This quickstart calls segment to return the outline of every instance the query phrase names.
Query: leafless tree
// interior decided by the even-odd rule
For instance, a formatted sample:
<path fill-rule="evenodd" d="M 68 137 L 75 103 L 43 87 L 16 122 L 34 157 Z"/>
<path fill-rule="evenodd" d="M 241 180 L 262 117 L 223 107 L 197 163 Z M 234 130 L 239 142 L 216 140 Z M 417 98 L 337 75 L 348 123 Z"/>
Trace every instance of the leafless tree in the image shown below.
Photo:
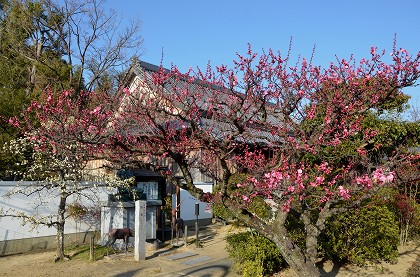
<path fill-rule="evenodd" d="M 122 15 L 113 10 L 105 9 L 104 0 L 42 0 L 38 1 L 26 0 L 11 0 L 8 7 L 9 19 L 4 26 L 11 38 L 10 43 L 13 51 L 28 62 L 29 80 L 27 95 L 37 88 L 42 90 L 46 87 L 53 87 L 57 89 L 66 89 L 73 88 L 77 90 L 84 89 L 89 90 L 101 88 L 113 89 L 116 85 L 118 77 L 132 58 L 137 58 L 141 55 L 143 39 L 140 34 L 140 21 L 124 21 Z"/>

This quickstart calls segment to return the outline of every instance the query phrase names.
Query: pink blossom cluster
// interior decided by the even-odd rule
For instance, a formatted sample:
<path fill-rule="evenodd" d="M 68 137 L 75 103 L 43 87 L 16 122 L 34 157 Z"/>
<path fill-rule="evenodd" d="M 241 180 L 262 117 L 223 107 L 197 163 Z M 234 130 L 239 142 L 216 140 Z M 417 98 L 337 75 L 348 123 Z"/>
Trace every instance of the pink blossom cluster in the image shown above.
<path fill-rule="evenodd" d="M 381 168 L 379 168 L 375 170 L 372 175 L 372 180 L 373 182 L 378 184 L 383 185 L 387 183 L 391 183 L 394 179 L 394 172 L 392 172 L 392 171 L 387 174 L 385 174 L 384 170 Z"/>
<path fill-rule="evenodd" d="M 388 183 L 392 183 L 393 182 L 395 173 L 391 171 L 387 175 L 382 168 L 378 168 L 370 175 L 366 174 L 362 176 L 358 177 L 355 178 L 356 184 L 361 186 L 365 188 L 371 188 L 376 184 L 380 185 L 384 185 Z"/>
<path fill-rule="evenodd" d="M 345 199 L 351 198 L 350 197 L 349 189 L 344 189 L 344 187 L 343 186 L 339 186 L 337 190 L 339 196 Z"/>

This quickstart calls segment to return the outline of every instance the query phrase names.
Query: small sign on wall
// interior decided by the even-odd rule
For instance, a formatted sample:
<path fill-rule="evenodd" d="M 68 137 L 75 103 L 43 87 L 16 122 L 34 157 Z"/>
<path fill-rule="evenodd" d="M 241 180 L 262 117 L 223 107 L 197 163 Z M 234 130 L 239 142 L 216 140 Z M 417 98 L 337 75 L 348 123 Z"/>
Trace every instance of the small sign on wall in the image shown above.
<path fill-rule="evenodd" d="M 159 193 L 158 182 L 154 181 L 150 181 L 152 182 L 137 182 L 137 188 L 143 190 L 143 193 L 145 193 L 147 197 L 147 200 L 160 200 L 159 197 Z"/>

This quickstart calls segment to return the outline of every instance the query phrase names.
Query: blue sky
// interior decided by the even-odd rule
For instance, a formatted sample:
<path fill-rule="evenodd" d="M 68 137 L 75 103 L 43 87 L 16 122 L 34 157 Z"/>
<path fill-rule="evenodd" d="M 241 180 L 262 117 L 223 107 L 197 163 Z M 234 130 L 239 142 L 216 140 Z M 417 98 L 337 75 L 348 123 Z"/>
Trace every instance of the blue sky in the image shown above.
<path fill-rule="evenodd" d="M 194 1 L 190 0 L 167 1 L 159 0 L 108 0 L 107 5 L 123 15 L 124 19 L 137 18 L 142 22 L 142 35 L 144 39 L 144 53 L 140 59 L 159 66 L 163 57 L 163 66 L 170 67 L 172 63 L 184 72 L 190 67 L 204 69 L 208 62 L 213 66 L 224 64 L 231 65 L 236 53 L 245 54 L 249 42 L 254 50 L 261 53 L 263 49 L 279 50 L 286 55 L 291 36 L 293 38 L 292 57 L 302 56 L 309 58 L 316 44 L 314 64 L 324 66 L 335 60 L 335 54 L 340 58 L 347 58 L 353 53 L 357 58 L 368 57 L 371 46 L 377 46 L 380 50 L 385 49 L 391 52 L 395 32 L 397 36 L 397 44 L 412 53 L 417 53 L 420 49 L 420 0 L 405 0 L 393 1 L 385 0 L 327 1 L 301 0 L 287 1 L 277 0 L 243 1 L 229 0 Z M 409 91 L 420 105 L 419 95 L 420 87 Z"/>

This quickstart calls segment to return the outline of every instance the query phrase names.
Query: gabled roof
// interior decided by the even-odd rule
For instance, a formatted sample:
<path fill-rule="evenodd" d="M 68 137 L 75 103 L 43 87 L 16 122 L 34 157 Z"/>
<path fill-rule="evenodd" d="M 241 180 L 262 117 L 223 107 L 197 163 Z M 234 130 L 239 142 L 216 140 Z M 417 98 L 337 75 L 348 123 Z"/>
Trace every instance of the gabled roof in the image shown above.
<path fill-rule="evenodd" d="M 204 92 L 207 90 L 212 92 L 217 91 L 221 101 L 223 101 L 224 97 L 228 98 L 229 93 L 233 93 L 226 89 L 216 85 L 207 83 L 197 79 L 187 81 L 186 79 L 174 80 L 169 79 L 166 87 L 164 84 L 164 92 L 169 94 L 174 93 L 173 89 L 177 87 L 187 89 L 191 91 L 197 91 Z M 216 121 L 205 115 L 205 111 L 207 102 L 202 95 L 202 99 L 194 99 L 195 103 L 203 109 L 203 114 L 198 124 L 206 129 L 211 129 L 212 136 L 216 139 L 222 139 L 230 134 L 237 133 L 237 128 L 231 122 L 225 121 Z M 263 126 L 259 126 L 255 124 L 249 126 L 239 135 L 235 135 L 237 142 L 248 143 L 256 143 L 269 144 L 272 142 L 283 142 L 283 139 L 278 136 L 273 134 Z M 144 79 L 147 78 L 149 83 L 152 81 L 152 74 L 162 70 L 163 70 L 169 74 L 170 70 L 142 61 L 137 60 L 132 65 L 125 77 L 124 80 L 125 87 L 130 88 L 137 77 Z M 189 127 L 189 124 L 176 120 L 174 120 L 169 123 L 177 128 Z M 267 119 L 268 122 L 273 123 L 278 122 L 278 119 L 273 116 L 269 116 Z M 143 134 L 154 132 L 149 125 L 148 130 L 139 131 Z M 176 105 L 188 105 L 188 103 L 172 103 Z"/>

